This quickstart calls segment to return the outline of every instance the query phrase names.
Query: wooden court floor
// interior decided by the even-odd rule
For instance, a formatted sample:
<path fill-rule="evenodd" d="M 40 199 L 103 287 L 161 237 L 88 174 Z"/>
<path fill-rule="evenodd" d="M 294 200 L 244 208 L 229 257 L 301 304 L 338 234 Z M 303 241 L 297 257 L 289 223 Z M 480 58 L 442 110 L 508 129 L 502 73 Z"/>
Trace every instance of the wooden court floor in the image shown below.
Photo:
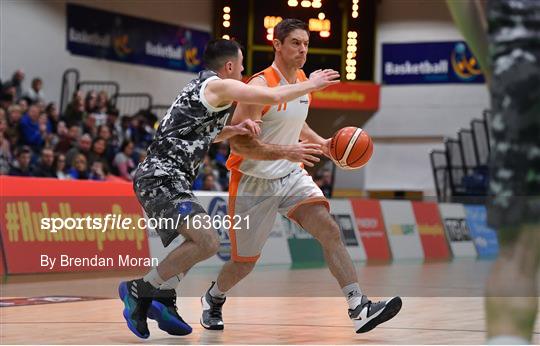
<path fill-rule="evenodd" d="M 158 329 L 155 321 L 149 321 L 151 335 L 148 340 L 137 339 L 127 328 L 121 312 L 123 304 L 115 297 L 118 281 L 135 275 L 104 273 L 100 275 L 40 275 L 11 278 L 2 285 L 1 298 L 70 295 L 99 297 L 104 299 L 89 301 L 0 308 L 0 344 L 248 344 L 480 344 L 485 342 L 485 323 L 483 310 L 482 281 L 490 266 L 489 262 L 449 263 L 359 266 L 358 271 L 363 290 L 373 298 L 397 294 L 403 297 L 403 309 L 394 319 L 366 334 L 356 335 L 347 316 L 344 299 L 326 268 L 293 270 L 283 267 L 260 267 L 232 291 L 224 308 L 225 331 L 206 331 L 198 323 L 201 310 L 199 296 L 216 275 L 216 269 L 195 269 L 181 283 L 179 303 L 180 313 L 194 329 L 191 335 L 184 337 L 172 337 Z M 540 321 L 536 320 L 535 343 L 540 343 Z"/>

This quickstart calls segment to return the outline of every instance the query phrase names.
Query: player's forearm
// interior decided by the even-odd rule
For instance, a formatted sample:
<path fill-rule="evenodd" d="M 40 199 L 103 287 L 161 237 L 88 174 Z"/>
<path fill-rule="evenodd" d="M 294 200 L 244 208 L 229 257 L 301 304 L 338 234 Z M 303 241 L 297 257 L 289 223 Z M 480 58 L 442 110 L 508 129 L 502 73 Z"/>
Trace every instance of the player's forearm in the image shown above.
<path fill-rule="evenodd" d="M 234 136 L 235 136 L 235 134 L 234 127 L 229 125 L 227 126 L 225 126 L 222 130 L 215 138 L 213 142 L 213 143 L 217 143 L 228 139 Z"/>
<path fill-rule="evenodd" d="M 231 139 L 231 150 L 237 154 L 245 158 L 255 160 L 274 160 L 285 159 L 289 150 L 289 146 L 264 143 L 258 139 L 246 136 L 237 136 Z"/>
<path fill-rule="evenodd" d="M 309 143 L 319 144 L 322 145 L 325 143 L 325 139 L 323 138 L 314 131 L 305 123 L 302 129 L 300 134 L 300 138 L 302 141 L 306 141 Z"/>
<path fill-rule="evenodd" d="M 309 80 L 303 82 L 290 85 L 276 87 L 270 89 L 274 96 L 276 105 L 277 104 L 291 101 L 304 95 L 316 90 L 314 83 Z"/>

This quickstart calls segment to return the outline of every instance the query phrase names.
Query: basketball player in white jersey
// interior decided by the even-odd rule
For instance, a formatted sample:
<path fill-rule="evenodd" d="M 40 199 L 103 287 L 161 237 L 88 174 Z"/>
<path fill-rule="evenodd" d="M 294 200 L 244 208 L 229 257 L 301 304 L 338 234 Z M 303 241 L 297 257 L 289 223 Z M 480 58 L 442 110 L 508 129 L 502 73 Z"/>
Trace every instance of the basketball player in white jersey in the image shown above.
<path fill-rule="evenodd" d="M 219 330 L 224 329 L 222 310 L 226 294 L 229 290 L 252 271 L 272 228 L 278 212 L 294 221 L 317 239 L 321 244 L 328 267 L 338 282 L 347 300 L 350 315 L 357 333 L 366 332 L 395 316 L 403 305 L 399 296 L 373 304 L 361 291 L 352 261 L 340 237 L 340 229 L 329 212 L 329 204 L 322 192 L 298 162 L 310 166 L 319 161 L 317 155 L 329 153 L 329 140 L 319 136 L 305 123 L 311 97 L 307 94 L 292 101 L 272 106 L 251 105 L 239 103 L 233 116 L 232 125 L 248 119 L 260 122 L 261 132 L 258 137 L 237 136 L 230 139 L 232 153 L 226 165 L 232 171 L 229 192 L 229 211 L 231 216 L 249 217 L 249 229 L 230 229 L 231 247 L 231 260 L 224 265 L 216 280 L 201 299 L 203 306 L 201 323 L 206 329 Z M 304 22 L 294 19 L 285 19 L 275 27 L 273 44 L 275 56 L 272 66 L 253 76 L 249 82 L 250 85 L 275 87 L 297 83 L 307 79 L 301 68 L 305 64 L 309 41 L 308 27 Z M 299 146 L 299 142 L 313 150 L 311 155 L 299 160 L 291 155 L 291 150 Z"/>

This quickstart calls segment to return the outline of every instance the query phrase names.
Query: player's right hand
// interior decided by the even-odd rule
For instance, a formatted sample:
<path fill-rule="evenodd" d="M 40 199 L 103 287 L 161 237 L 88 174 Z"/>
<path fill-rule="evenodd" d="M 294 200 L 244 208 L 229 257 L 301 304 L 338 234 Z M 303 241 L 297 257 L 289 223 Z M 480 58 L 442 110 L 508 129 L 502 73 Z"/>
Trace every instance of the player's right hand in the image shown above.
<path fill-rule="evenodd" d="M 314 85 L 316 90 L 320 90 L 325 88 L 331 85 L 339 83 L 339 76 L 340 78 L 339 72 L 332 69 L 328 69 L 322 70 L 319 69 L 311 73 L 309 79 Z"/>
<path fill-rule="evenodd" d="M 315 162 L 316 163 L 320 161 L 320 159 L 314 155 L 322 155 L 321 145 L 312 143 L 308 143 L 303 141 L 295 145 L 291 145 L 286 155 L 286 159 L 293 162 L 300 162 L 304 164 L 309 167 L 313 167 Z"/>

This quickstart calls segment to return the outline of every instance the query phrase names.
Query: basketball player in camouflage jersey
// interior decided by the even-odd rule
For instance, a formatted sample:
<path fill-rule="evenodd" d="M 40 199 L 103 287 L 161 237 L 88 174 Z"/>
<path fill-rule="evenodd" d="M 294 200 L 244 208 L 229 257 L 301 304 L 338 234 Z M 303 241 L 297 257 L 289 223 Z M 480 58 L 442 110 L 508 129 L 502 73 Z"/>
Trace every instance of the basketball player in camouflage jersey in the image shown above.
<path fill-rule="evenodd" d="M 258 135 L 261 129 L 255 121 L 246 121 L 234 126 L 225 126 L 232 101 L 260 104 L 277 104 L 289 101 L 307 93 L 338 82 L 339 74 L 332 70 L 320 71 L 304 83 L 276 88 L 257 87 L 249 86 L 241 82 L 242 62 L 242 53 L 237 42 L 222 39 L 209 42 L 205 51 L 204 60 L 208 70 L 203 71 L 183 89 L 161 121 L 155 137 L 148 149 L 148 155 L 138 168 L 134 177 L 134 190 L 149 218 L 168 218 L 179 220 L 178 229 L 156 229 L 164 245 L 168 246 L 180 233 L 186 240 L 176 248 L 155 268 L 142 278 L 120 283 L 119 294 L 125 306 L 123 314 L 131 331 L 139 337 L 148 338 L 147 316 L 156 320 L 161 329 L 173 335 L 187 335 L 193 330 L 177 313 L 175 289 L 183 275 L 195 264 L 214 255 L 219 247 L 219 239 L 216 231 L 203 222 L 197 228 L 192 221 L 194 216 L 208 215 L 191 190 L 192 184 L 200 165 L 212 142 L 224 140 L 236 135 Z M 297 144 L 292 150 L 291 160 L 301 161 L 308 155 L 320 153 L 320 147 Z"/>
<path fill-rule="evenodd" d="M 491 94 L 491 109 L 490 129 L 491 135 L 490 186 L 488 206 L 488 222 L 497 229 L 500 246 L 500 254 L 494 265 L 487 285 L 486 312 L 488 344 L 525 344 L 531 341 L 538 307 L 538 272 L 540 265 L 540 0 L 489 0 L 486 7 L 478 0 L 466 2 L 447 0 L 454 19 L 480 62 L 489 85 Z"/>

